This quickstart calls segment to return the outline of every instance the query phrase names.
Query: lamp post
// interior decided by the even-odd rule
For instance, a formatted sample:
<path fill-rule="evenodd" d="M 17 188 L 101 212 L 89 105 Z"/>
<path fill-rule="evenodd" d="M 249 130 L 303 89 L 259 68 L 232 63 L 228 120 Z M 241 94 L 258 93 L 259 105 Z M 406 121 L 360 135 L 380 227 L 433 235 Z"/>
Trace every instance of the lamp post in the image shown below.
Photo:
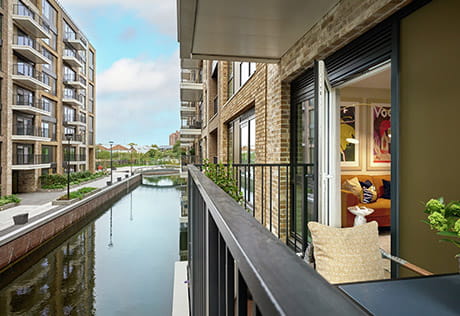
<path fill-rule="evenodd" d="M 113 182 L 113 168 L 112 151 L 112 146 L 114 142 L 113 141 L 109 141 L 110 147 L 110 170 L 111 179 L 110 181 L 112 185 Z"/>
<path fill-rule="evenodd" d="M 74 134 L 68 133 L 67 134 L 66 132 L 65 137 L 68 142 L 67 157 L 67 200 L 70 200 L 70 146 L 71 148 L 70 142 Z"/>
<path fill-rule="evenodd" d="M 132 172 L 133 166 L 133 152 L 134 148 L 132 144 L 131 146 L 131 150 L 130 148 L 131 154 L 131 169 L 130 167 L 131 171 L 130 169 L 131 173 L 131 177 L 133 174 L 133 170 Z"/>

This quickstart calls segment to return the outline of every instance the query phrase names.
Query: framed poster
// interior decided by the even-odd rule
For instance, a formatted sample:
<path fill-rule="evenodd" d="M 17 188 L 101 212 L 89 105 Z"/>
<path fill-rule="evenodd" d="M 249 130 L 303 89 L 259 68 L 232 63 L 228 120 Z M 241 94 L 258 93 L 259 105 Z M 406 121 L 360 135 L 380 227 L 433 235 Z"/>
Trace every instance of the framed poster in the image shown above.
<path fill-rule="evenodd" d="M 391 162 L 391 106 L 388 104 L 371 104 L 370 126 L 371 138 L 369 144 L 369 167 L 376 169 L 386 169 L 390 168 Z"/>
<path fill-rule="evenodd" d="M 359 108 L 350 102 L 350 104 L 346 104 L 349 102 L 343 102 L 340 108 L 340 160 L 342 169 L 347 170 L 356 170 L 361 168 L 360 163 L 360 151 L 359 118 Z"/>

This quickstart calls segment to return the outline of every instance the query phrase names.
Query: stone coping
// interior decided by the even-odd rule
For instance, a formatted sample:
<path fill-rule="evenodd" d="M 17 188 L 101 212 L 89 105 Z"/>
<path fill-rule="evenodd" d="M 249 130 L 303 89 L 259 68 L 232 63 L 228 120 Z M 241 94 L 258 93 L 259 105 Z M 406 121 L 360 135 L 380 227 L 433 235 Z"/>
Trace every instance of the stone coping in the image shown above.
<path fill-rule="evenodd" d="M 102 188 L 97 192 L 86 197 L 72 204 L 62 207 L 57 207 L 55 211 L 52 211 L 48 214 L 38 219 L 33 221 L 29 221 L 27 224 L 18 226 L 15 230 L 8 232 L 0 237 L 0 247 L 35 229 L 45 224 L 50 221 L 67 213 L 78 207 L 83 205 L 89 201 L 103 195 L 107 192 L 121 186 L 127 185 L 134 180 L 138 180 L 137 178 L 143 177 L 139 174 L 126 179 L 124 179 L 120 182 L 116 182 L 110 186 Z"/>
<path fill-rule="evenodd" d="M 0 206 L 0 211 L 3 211 L 10 208 L 15 207 L 20 205 L 20 203 L 16 203 L 13 202 Z"/>

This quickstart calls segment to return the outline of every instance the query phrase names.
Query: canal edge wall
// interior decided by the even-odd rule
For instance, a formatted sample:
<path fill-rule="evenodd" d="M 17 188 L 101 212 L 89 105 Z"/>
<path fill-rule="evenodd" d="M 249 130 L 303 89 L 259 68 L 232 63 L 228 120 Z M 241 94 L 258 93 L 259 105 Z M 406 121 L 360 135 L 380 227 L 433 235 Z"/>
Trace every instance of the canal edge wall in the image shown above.
<path fill-rule="evenodd" d="M 68 228 L 82 220 L 100 207 L 115 199 L 119 198 L 133 190 L 142 183 L 142 175 L 138 174 L 104 188 L 98 192 L 87 197 L 73 204 L 57 209 L 42 217 L 27 224 L 19 226 L 17 229 L 0 237 L 0 273 L 4 272 L 29 253 L 38 248 L 52 239 Z"/>

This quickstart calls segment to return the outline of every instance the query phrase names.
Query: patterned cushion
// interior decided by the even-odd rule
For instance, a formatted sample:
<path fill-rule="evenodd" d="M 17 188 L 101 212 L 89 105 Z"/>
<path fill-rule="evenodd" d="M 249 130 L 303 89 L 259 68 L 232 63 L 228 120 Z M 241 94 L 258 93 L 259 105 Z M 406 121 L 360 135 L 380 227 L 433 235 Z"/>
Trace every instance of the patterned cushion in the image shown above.
<path fill-rule="evenodd" d="M 363 188 L 362 204 L 363 203 L 371 203 L 376 201 L 377 199 L 378 198 L 376 189 L 374 185 L 371 185 L 371 186 L 367 188 Z"/>
<path fill-rule="evenodd" d="M 345 190 L 349 191 L 359 198 L 361 201 L 362 197 L 362 188 L 360 183 L 357 177 L 354 177 L 354 178 L 346 180 L 342 185 L 342 188 Z"/>
<path fill-rule="evenodd" d="M 339 283 L 355 282 L 380 279 L 384 279 L 384 271 L 381 257 L 379 249 L 378 230 L 378 223 L 374 221 L 363 225 L 350 228 L 338 228 L 326 226 L 315 222 L 309 222 L 308 227 L 311 233 L 313 243 L 316 269 L 325 279 L 334 284 Z"/>

